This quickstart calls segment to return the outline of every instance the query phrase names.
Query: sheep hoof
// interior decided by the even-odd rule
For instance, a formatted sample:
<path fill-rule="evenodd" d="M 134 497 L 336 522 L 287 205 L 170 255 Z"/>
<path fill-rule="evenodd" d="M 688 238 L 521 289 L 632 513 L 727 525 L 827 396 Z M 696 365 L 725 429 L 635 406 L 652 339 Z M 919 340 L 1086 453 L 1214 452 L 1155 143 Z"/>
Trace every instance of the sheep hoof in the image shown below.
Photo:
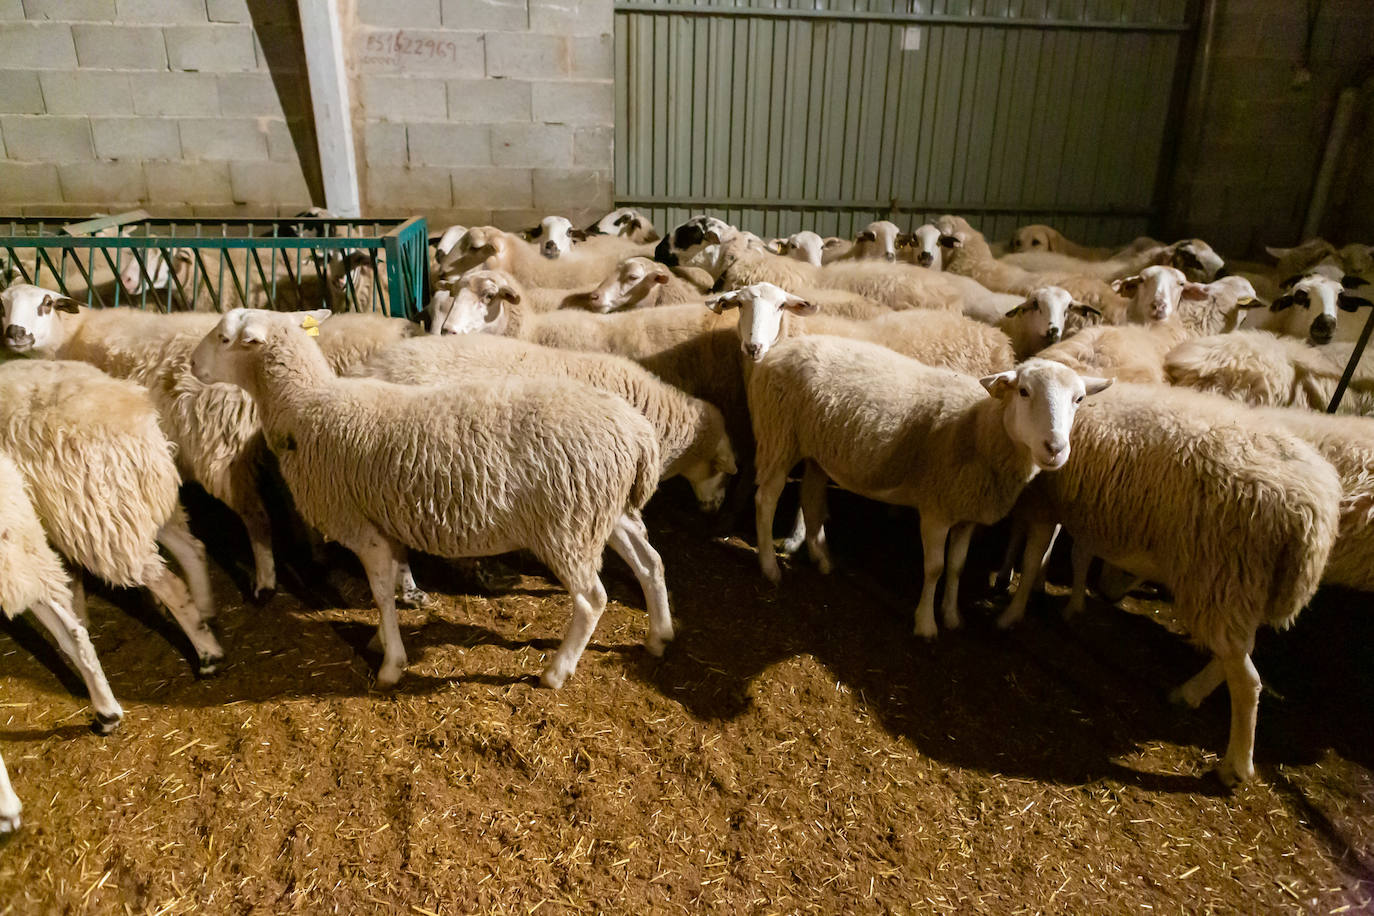
<path fill-rule="evenodd" d="M 805 542 L 803 538 L 792 538 L 782 539 L 775 542 L 778 552 L 787 555 L 792 555 L 799 551 Z"/>
<path fill-rule="evenodd" d="M 1168 699 L 1171 704 L 1196 709 L 1201 705 L 1201 700 L 1191 697 L 1184 686 L 1180 686 L 1170 690 L 1168 694 Z"/>
<path fill-rule="evenodd" d="M 381 688 L 389 688 L 395 686 L 400 679 L 403 673 L 403 665 L 397 665 L 394 666 L 384 663 L 379 670 L 376 680 L 377 686 Z"/>
<path fill-rule="evenodd" d="M 1254 777 L 1254 769 L 1252 764 L 1246 767 L 1244 771 L 1238 771 L 1228 760 L 1223 760 L 1215 772 L 1222 785 L 1229 790 L 1234 790 L 1241 784 Z"/>
<path fill-rule="evenodd" d="M 1004 593 L 1010 590 L 1012 582 L 1012 574 L 1008 573 L 1006 574 L 998 573 L 994 579 L 992 586 L 993 590 L 1000 593 Z"/>
<path fill-rule="evenodd" d="M 13 815 L 0 815 L 0 838 L 17 831 L 21 825 L 21 818 L 18 813 Z"/>
<path fill-rule="evenodd" d="M 765 562 L 761 564 L 761 571 L 764 577 L 774 586 L 779 586 L 781 579 L 781 572 L 776 562 L 769 563 Z"/>
<path fill-rule="evenodd" d="M 252 595 L 252 599 L 255 604 L 261 605 L 265 604 L 275 596 L 276 589 L 275 584 L 270 585 L 260 586 L 254 588 Z"/>
<path fill-rule="evenodd" d="M 1083 612 L 1084 606 L 1082 602 L 1077 602 L 1071 601 L 1066 603 L 1062 610 L 1062 616 L 1063 620 L 1067 621 L 1071 620 Z"/>
<path fill-rule="evenodd" d="M 197 669 L 197 675 L 201 677 L 209 677 L 215 675 L 219 670 L 224 660 L 222 656 L 200 656 L 199 663 Z"/>
<path fill-rule="evenodd" d="M 560 670 L 557 665 L 551 664 L 544 671 L 541 676 L 541 682 L 545 687 L 556 690 L 561 688 L 568 677 L 568 673 Z"/>
<path fill-rule="evenodd" d="M 432 602 L 431 596 L 422 590 L 416 588 L 404 590 L 397 598 L 397 604 L 402 607 L 416 609 L 420 609 L 430 606 Z"/>
<path fill-rule="evenodd" d="M 1005 630 L 1009 629 L 1020 621 L 1023 617 L 1023 613 L 1018 613 L 1008 610 L 998 617 L 996 624 L 997 628 L 1001 630 Z"/>
<path fill-rule="evenodd" d="M 664 637 L 654 636 L 650 636 L 645 645 L 647 650 L 650 655 L 656 658 L 662 658 L 665 653 L 667 644 L 674 638 L 670 634 Z"/>
<path fill-rule="evenodd" d="M 917 623 L 914 628 L 914 635 L 927 641 L 934 641 L 938 635 L 938 631 L 934 624 L 923 625 L 922 623 Z"/>
<path fill-rule="evenodd" d="M 118 714 L 108 714 L 97 712 L 92 727 L 93 732 L 100 735 L 107 735 L 111 733 L 115 730 L 122 720 L 122 715 Z"/>
<path fill-rule="evenodd" d="M 959 628 L 962 622 L 959 614 L 957 612 L 944 615 L 943 623 L 946 630 L 955 630 Z"/>

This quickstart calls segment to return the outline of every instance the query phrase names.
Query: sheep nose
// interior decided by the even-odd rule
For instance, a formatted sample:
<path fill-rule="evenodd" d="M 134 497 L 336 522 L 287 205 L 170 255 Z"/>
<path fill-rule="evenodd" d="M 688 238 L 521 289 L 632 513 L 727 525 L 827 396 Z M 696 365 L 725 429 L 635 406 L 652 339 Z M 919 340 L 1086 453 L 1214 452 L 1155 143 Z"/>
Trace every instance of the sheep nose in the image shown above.
<path fill-rule="evenodd" d="M 26 349 L 33 344 L 34 340 L 33 336 L 29 333 L 22 326 L 14 325 L 9 325 L 5 330 L 5 343 L 13 349 Z"/>
<path fill-rule="evenodd" d="M 1053 343 L 1059 340 L 1061 336 L 1061 329 L 1056 327 L 1052 327 L 1046 331 L 1045 336 L 1046 342 Z"/>
<path fill-rule="evenodd" d="M 559 252 L 557 243 L 552 241 L 548 241 L 543 244 L 543 254 L 547 257 L 555 257 Z"/>
<path fill-rule="evenodd" d="M 743 347 L 744 351 L 752 360 L 757 361 L 762 357 L 764 348 L 760 343 L 746 342 Z"/>
<path fill-rule="evenodd" d="M 1334 330 L 1335 322 L 1330 316 L 1322 315 L 1315 319 L 1312 324 L 1310 330 L 1310 336 L 1313 342 L 1321 344 L 1329 342 L 1332 336 Z"/>
<path fill-rule="evenodd" d="M 926 251 L 921 251 L 916 259 L 919 266 L 930 267 L 933 263 L 933 253 Z"/>
<path fill-rule="evenodd" d="M 1067 442 L 1061 440 L 1051 439 L 1046 439 L 1043 444 L 1046 455 L 1051 459 L 1057 458 L 1063 452 L 1067 446 Z"/>

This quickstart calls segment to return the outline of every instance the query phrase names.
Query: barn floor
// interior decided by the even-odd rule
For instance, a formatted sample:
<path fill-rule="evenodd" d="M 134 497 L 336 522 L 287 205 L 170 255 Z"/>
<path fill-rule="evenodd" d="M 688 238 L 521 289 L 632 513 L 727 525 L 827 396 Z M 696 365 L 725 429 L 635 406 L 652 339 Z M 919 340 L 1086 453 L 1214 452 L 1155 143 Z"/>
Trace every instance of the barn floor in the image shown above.
<path fill-rule="evenodd" d="M 920 565 L 909 518 L 838 496 L 831 530 L 839 568 L 830 578 L 793 563 L 777 593 L 766 587 L 743 540 L 717 541 L 674 491 L 655 502 L 648 519 L 666 561 L 680 634 L 662 662 L 644 653 L 645 616 L 636 583 L 613 556 L 605 577 L 613 600 L 575 678 L 560 693 L 538 688 L 534 679 L 566 623 L 567 601 L 530 560 L 506 558 L 519 583 L 490 595 L 445 564 L 419 564 L 420 583 L 442 592 L 430 610 L 402 612 L 412 668 L 394 692 L 373 689 L 372 604 L 354 561 L 340 553 L 327 575 L 284 563 L 285 589 L 262 608 L 239 600 L 248 558 L 231 519 L 199 499 L 190 504 L 215 557 L 222 639 L 232 660 L 217 678 L 193 678 L 179 637 L 136 592 L 92 594 L 93 636 L 128 718 L 112 737 L 93 736 L 75 678 L 25 623 L 0 628 L 0 747 L 25 806 L 25 829 L 0 849 L 0 913 L 258 911 L 458 913 L 908 911 L 1129 913 L 1236 911 L 1368 912 L 1374 892 L 1374 619 L 1367 596 L 1328 591 L 1288 634 L 1264 633 L 1255 659 L 1267 685 L 1259 725 L 1259 780 L 1229 797 L 1209 773 L 1228 731 L 1224 689 L 1195 712 L 1170 707 L 1163 694 L 1202 665 L 1201 657 L 1146 616 L 1160 607 L 1129 598 L 1135 616 L 1095 604 L 1081 620 L 1061 623 L 1052 597 L 1009 635 L 991 626 L 997 601 L 979 600 L 977 557 L 1001 558 L 996 532 L 974 543 L 965 628 L 925 646 L 909 634 Z"/>

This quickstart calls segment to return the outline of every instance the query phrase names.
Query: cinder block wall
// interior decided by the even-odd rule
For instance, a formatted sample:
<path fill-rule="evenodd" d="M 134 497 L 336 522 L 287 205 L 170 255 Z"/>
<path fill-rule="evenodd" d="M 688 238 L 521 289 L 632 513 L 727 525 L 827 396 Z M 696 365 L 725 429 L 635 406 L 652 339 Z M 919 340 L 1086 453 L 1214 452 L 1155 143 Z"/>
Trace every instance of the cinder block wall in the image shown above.
<path fill-rule="evenodd" d="M 292 3 L 252 3 L 235 0 L 0 0 L 0 132 L 6 157 L 0 163 L 0 207 L 10 212 L 79 215 L 141 206 L 160 215 L 291 214 L 311 204 L 311 182 L 318 186 L 303 61 L 291 48 L 297 34 Z"/>
<path fill-rule="evenodd" d="M 426 212 L 432 222 L 489 223 L 508 228 L 523 227 L 550 213 L 564 214 L 579 225 L 611 209 L 614 98 L 611 0 L 358 0 L 350 39 L 351 63 L 362 117 L 354 122 L 363 144 L 360 159 L 365 207 L 376 213 Z"/>
<path fill-rule="evenodd" d="M 1325 0 L 1314 28 L 1307 82 L 1297 78 L 1307 39 L 1306 3 L 1295 0 L 1221 0 L 1211 79 L 1202 115 L 1200 157 L 1191 169 L 1186 163 L 1177 178 L 1172 202 L 1175 224 L 1185 233 L 1205 238 L 1227 254 L 1261 256 L 1265 245 L 1289 245 L 1297 243 L 1325 146 L 1338 91 L 1356 76 L 1360 64 L 1374 54 L 1374 3 L 1369 0 Z M 1370 220 L 1361 218 L 1346 205 L 1362 182 L 1368 187 L 1369 138 L 1356 131 L 1355 144 L 1364 143 L 1363 176 L 1346 167 L 1321 230 L 1335 241 L 1369 241 Z M 1358 148 L 1352 144 L 1347 160 L 1359 160 Z M 1363 118 L 1370 117 L 1367 98 Z"/>
<path fill-rule="evenodd" d="M 0 0 L 0 211 L 78 216 L 141 206 L 157 214 L 199 216 L 290 214 L 323 200 L 295 0 Z M 516 228 L 554 211 L 581 221 L 609 209 L 612 195 L 613 56 L 611 0 L 344 0 L 342 8 L 364 210 L 367 215 L 426 215 L 433 222 L 489 222 Z"/>

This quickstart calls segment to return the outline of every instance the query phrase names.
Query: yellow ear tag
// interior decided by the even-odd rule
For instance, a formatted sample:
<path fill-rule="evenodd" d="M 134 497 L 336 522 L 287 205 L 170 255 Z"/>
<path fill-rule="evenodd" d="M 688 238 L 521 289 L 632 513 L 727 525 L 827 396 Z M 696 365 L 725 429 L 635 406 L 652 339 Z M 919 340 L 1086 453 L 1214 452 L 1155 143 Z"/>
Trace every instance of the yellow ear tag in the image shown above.
<path fill-rule="evenodd" d="M 1237 304 L 1241 306 L 1246 306 L 1251 304 L 1257 301 L 1252 297 L 1245 297 L 1237 300 Z"/>
<path fill-rule="evenodd" d="M 306 332 L 308 336 L 315 337 L 319 337 L 319 322 L 313 316 L 307 315 L 303 320 L 301 326 Z"/>

